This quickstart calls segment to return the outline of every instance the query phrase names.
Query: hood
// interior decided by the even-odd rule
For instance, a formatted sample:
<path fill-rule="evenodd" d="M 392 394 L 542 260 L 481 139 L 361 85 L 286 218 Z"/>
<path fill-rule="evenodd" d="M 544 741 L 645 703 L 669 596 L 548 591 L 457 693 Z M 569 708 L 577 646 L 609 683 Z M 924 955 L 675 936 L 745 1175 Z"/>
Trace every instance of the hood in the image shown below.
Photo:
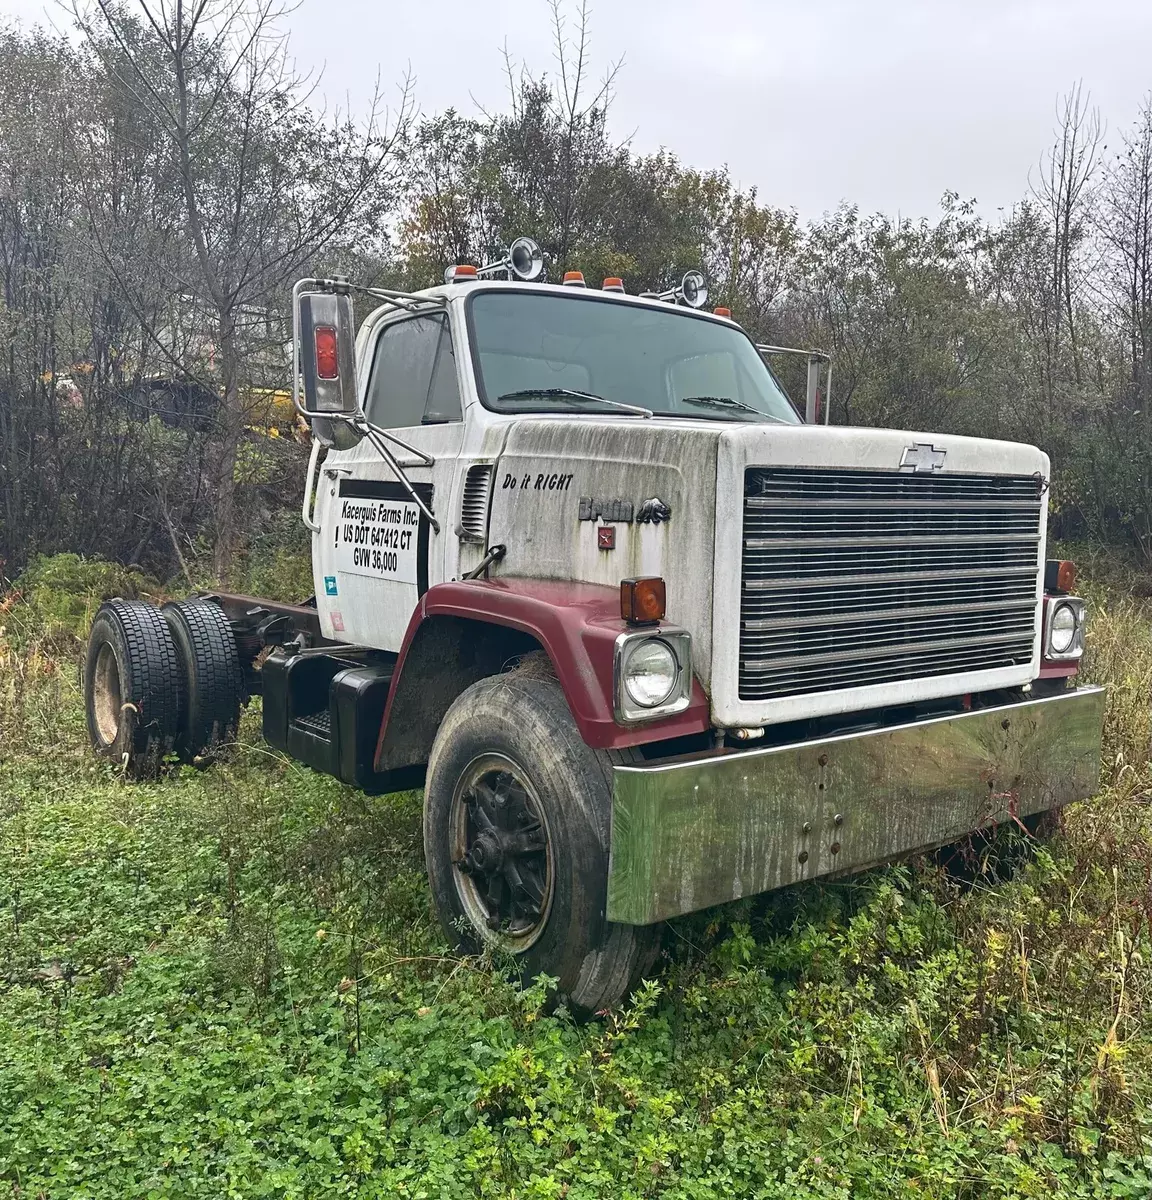
<path fill-rule="evenodd" d="M 1049 474 L 1048 458 L 1035 448 L 1021 444 L 928 433 L 879 429 L 581 416 L 577 418 L 536 418 L 512 423 L 498 462 L 490 521 L 490 541 L 509 547 L 499 575 L 583 581 L 616 587 L 623 578 L 656 574 L 667 580 L 668 620 L 692 632 L 696 673 L 707 688 L 710 680 L 714 589 L 728 572 L 739 583 L 744 468 L 750 465 L 857 468 L 899 471 L 903 462 L 947 474 Z"/>

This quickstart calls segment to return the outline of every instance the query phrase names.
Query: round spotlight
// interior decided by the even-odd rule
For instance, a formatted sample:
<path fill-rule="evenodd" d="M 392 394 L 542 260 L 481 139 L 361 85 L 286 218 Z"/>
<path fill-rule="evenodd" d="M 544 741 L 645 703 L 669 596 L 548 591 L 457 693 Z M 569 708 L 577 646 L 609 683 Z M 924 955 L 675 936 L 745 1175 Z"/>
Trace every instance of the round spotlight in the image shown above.
<path fill-rule="evenodd" d="M 538 278 L 543 270 L 543 253 L 536 240 L 526 237 L 519 237 L 512 242 L 508 252 L 508 259 L 512 272 L 519 278 L 526 281 L 532 281 Z"/>
<path fill-rule="evenodd" d="M 695 309 L 701 308 L 708 302 L 708 290 L 706 282 L 702 274 L 698 271 L 689 271 L 683 277 L 680 290 L 685 304 Z"/>

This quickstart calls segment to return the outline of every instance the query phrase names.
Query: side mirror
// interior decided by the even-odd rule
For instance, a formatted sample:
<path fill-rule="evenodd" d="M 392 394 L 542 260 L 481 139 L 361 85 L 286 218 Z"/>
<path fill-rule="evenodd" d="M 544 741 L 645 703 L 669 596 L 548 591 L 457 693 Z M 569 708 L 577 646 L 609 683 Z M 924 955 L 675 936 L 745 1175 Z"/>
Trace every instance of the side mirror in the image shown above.
<path fill-rule="evenodd" d="M 298 366 L 303 388 L 302 402 L 298 401 L 299 410 L 312 425 L 314 434 L 323 444 L 346 450 L 356 444 L 362 436 L 346 420 L 332 419 L 325 416 L 351 417 L 360 413 L 355 364 L 354 334 L 355 328 L 351 295 L 332 292 L 302 292 L 297 295 L 296 327 Z"/>

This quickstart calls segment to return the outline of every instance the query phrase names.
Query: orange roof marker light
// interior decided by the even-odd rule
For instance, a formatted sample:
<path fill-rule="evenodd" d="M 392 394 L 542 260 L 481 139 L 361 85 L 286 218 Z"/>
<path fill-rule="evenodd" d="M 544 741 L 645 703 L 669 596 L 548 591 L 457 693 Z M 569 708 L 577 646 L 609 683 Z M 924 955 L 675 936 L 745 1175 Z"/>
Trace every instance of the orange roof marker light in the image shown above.
<path fill-rule="evenodd" d="M 568 286 L 585 288 L 586 284 L 584 278 L 583 273 L 579 271 L 566 271 L 563 277 L 563 285 Z"/>
<path fill-rule="evenodd" d="M 625 291 L 622 278 L 618 277 L 606 277 L 603 281 L 602 286 L 602 290 L 607 292 L 622 293 Z"/>
<path fill-rule="evenodd" d="M 714 315 L 716 315 L 728 319 L 732 319 L 731 309 L 727 307 L 718 306 L 714 308 Z"/>
<path fill-rule="evenodd" d="M 475 281 L 478 277 L 478 270 L 476 266 L 471 264 L 459 264 L 446 268 L 444 278 L 446 283 Z"/>

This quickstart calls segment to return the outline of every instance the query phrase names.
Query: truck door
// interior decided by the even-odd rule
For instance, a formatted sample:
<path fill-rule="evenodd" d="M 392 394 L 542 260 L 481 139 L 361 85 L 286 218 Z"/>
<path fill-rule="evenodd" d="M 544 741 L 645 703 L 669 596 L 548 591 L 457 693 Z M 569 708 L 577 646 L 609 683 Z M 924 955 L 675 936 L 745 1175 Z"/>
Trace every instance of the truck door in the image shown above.
<path fill-rule="evenodd" d="M 393 443 L 388 444 L 411 484 L 441 524 L 438 535 L 368 438 L 348 451 L 330 451 L 320 472 L 317 501 L 318 532 L 313 535 L 314 582 L 323 633 L 339 641 L 394 651 L 400 648 L 411 613 L 427 587 L 443 578 L 444 546 L 453 535 L 447 512 L 463 435 L 460 389 L 448 315 L 440 312 L 401 316 L 380 326 L 374 344 L 364 348 L 360 378 L 366 378 L 362 405 L 371 424 L 388 429 L 435 460 L 430 466 Z"/>

